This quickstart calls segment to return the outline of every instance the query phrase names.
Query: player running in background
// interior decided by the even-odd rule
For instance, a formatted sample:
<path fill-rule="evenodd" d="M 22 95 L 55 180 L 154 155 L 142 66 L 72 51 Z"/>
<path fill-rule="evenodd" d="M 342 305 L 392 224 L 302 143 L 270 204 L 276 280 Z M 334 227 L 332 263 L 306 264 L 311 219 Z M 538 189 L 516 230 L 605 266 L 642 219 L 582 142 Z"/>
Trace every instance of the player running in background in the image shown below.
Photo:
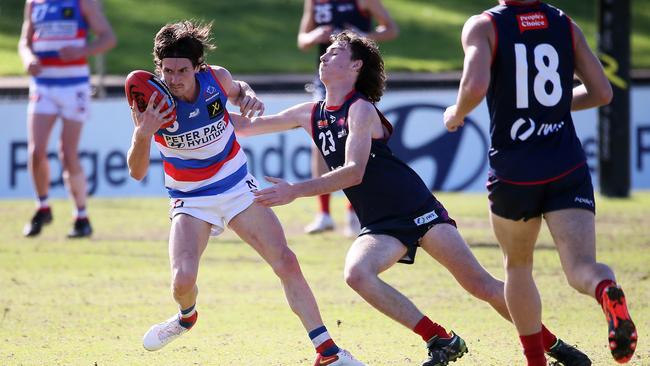
<path fill-rule="evenodd" d="M 503 283 L 490 275 L 479 263 L 457 230 L 455 222 L 415 172 L 392 154 L 386 143 L 392 132 L 392 126 L 375 106 L 383 94 L 385 78 L 383 61 L 374 41 L 344 31 L 334 38 L 334 42 L 321 58 L 320 75 L 326 89 L 326 100 L 300 104 L 273 116 L 256 117 L 252 121 L 235 117 L 237 134 L 246 135 L 275 132 L 301 127 L 310 134 L 331 169 L 327 174 L 307 181 L 291 184 L 276 178 L 267 178 L 275 185 L 256 193 L 259 202 L 267 206 L 288 204 L 296 198 L 316 195 L 342 189 L 358 214 L 362 227 L 360 236 L 355 240 L 348 252 L 345 265 L 345 278 L 348 284 L 376 309 L 421 336 L 428 350 L 428 357 L 422 366 L 441 366 L 457 359 L 467 352 L 466 344 L 459 336 L 429 319 L 404 295 L 378 277 L 397 262 L 414 263 L 417 248 L 421 247 L 430 255 L 449 270 L 463 288 L 474 296 L 487 302 L 504 318 L 509 319 L 503 292 Z M 591 364 L 585 355 L 560 340 L 544 328 L 547 351 L 566 366 L 587 366 Z"/>
<path fill-rule="evenodd" d="M 190 329 L 197 320 L 196 302 L 198 291 L 196 283 L 200 258 L 207 245 L 209 237 L 219 235 L 227 225 L 255 250 L 272 268 L 281 281 L 290 307 L 300 318 L 317 351 L 316 365 L 359 366 L 364 365 L 334 343 L 323 324 L 315 298 L 302 273 L 295 254 L 289 249 L 281 226 L 273 211 L 255 202 L 253 192 L 258 184 L 247 168 L 246 155 L 237 141 L 226 105 L 228 101 L 240 107 L 241 113 L 250 116 L 263 113 L 264 107 L 248 84 L 233 79 L 228 71 L 222 67 L 206 65 L 204 57 L 205 51 L 214 47 L 209 42 L 210 25 L 197 25 L 187 20 L 178 23 L 165 25 L 155 36 L 153 55 L 156 68 L 168 86 L 177 104 L 175 121 L 166 119 L 167 112 L 160 112 L 164 103 L 154 107 L 155 93 L 151 97 L 147 109 L 142 113 L 134 109 L 133 116 L 135 127 L 128 155 L 130 174 L 139 181 L 147 175 L 152 138 L 162 156 L 165 175 L 165 183 L 170 199 L 171 226 L 169 244 L 173 296 L 179 306 L 179 312 L 166 321 L 151 327 L 144 337 L 143 344 L 146 349 L 152 351 L 158 350 Z M 161 127 L 171 122 L 170 127 Z"/>
<path fill-rule="evenodd" d="M 490 172 L 488 183 L 492 227 L 503 251 L 506 271 L 505 294 L 511 316 L 519 334 L 529 366 L 546 365 L 543 349 L 540 297 L 532 276 L 534 247 L 544 218 L 557 247 L 564 272 L 570 285 L 580 292 L 594 297 L 602 307 L 608 323 L 609 346 L 615 360 L 622 363 L 630 361 L 636 347 L 637 332 L 628 312 L 624 295 L 608 265 L 596 262 L 595 237 L 595 203 L 592 183 L 585 155 L 572 123 L 571 112 L 607 104 L 612 97 L 611 87 L 598 60 L 590 49 L 580 28 L 561 10 L 538 1 L 523 0 L 519 1 L 500 1 L 499 5 L 469 19 L 462 32 L 462 42 L 465 53 L 464 68 L 456 105 L 449 107 L 444 114 L 444 123 L 451 132 L 463 126 L 463 120 L 486 96 L 490 115 L 491 147 L 489 153 Z M 574 74 L 582 81 L 582 85 L 573 88 Z"/>
<path fill-rule="evenodd" d="M 303 12 L 298 37 L 298 48 L 304 51 L 314 46 L 318 46 L 317 66 L 320 62 L 320 56 L 324 54 L 330 43 L 330 36 L 347 29 L 377 41 L 391 40 L 397 37 L 399 32 L 398 27 L 380 0 L 304 0 Z M 330 214 L 330 192 L 318 196 L 320 212 L 316 216 L 312 222 L 305 227 L 305 232 L 311 234 L 334 229 L 334 223 Z M 358 218 L 351 205 L 348 204 L 345 221 L 344 234 L 350 238 L 358 235 L 360 228 Z M 318 177 L 327 172 L 328 168 L 315 146 L 312 146 L 311 161 L 312 177 Z M 317 73 L 313 83 L 314 88 L 313 95 L 315 101 L 325 99 L 325 89 Z M 373 20 L 377 23 L 376 28 L 372 26 Z"/>
<path fill-rule="evenodd" d="M 48 140 L 57 119 L 61 117 L 63 126 L 59 140 L 59 157 L 63 170 L 64 183 L 75 203 L 76 209 L 74 225 L 67 237 L 74 238 L 90 236 L 92 232 L 86 209 L 87 197 L 86 178 L 79 160 L 78 147 L 84 121 L 88 118 L 90 103 L 90 84 L 87 57 L 105 52 L 116 46 L 116 38 L 97 0 L 70 0 L 66 1 L 46 0 L 27 0 L 18 49 L 26 72 L 31 76 L 27 126 L 28 130 L 28 164 L 38 200 L 38 209 L 24 229 L 24 235 L 30 237 L 40 234 L 42 227 L 52 221 L 52 214 L 48 200 L 50 175 L 47 151 Z M 89 30 L 96 36 L 92 42 L 87 41 Z"/>

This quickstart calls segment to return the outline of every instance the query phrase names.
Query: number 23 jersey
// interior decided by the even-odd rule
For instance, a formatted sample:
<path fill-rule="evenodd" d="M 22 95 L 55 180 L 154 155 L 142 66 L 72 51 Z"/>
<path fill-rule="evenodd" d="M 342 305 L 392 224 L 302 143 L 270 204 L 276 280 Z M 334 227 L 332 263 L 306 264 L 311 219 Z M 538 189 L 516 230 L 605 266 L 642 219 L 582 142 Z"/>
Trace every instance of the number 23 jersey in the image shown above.
<path fill-rule="evenodd" d="M 485 12 L 491 19 L 496 34 L 491 71 L 491 81 L 487 96 L 487 101 L 490 117 L 491 147 L 489 153 L 491 173 L 505 182 L 533 184 L 551 180 L 584 163 L 586 159 L 580 142 L 576 134 L 571 115 L 571 109 L 574 69 L 573 29 L 571 19 L 559 9 L 540 2 L 525 5 L 509 1 Z"/>
<path fill-rule="evenodd" d="M 416 172 L 395 156 L 387 145 L 388 140 L 393 129 L 382 113 L 377 111 L 387 135 L 384 139 L 372 139 L 369 157 L 361 184 L 342 189 L 358 215 L 362 228 L 381 221 L 409 216 L 434 202 L 433 196 Z M 348 121 L 348 113 L 351 105 L 360 99 L 365 100 L 364 96 L 360 93 L 352 91 L 346 98 L 345 102 L 341 106 L 333 107 L 326 107 L 325 102 L 321 101 L 315 103 L 312 112 L 312 138 L 331 171 L 345 164 L 346 144 L 349 132 Z"/>

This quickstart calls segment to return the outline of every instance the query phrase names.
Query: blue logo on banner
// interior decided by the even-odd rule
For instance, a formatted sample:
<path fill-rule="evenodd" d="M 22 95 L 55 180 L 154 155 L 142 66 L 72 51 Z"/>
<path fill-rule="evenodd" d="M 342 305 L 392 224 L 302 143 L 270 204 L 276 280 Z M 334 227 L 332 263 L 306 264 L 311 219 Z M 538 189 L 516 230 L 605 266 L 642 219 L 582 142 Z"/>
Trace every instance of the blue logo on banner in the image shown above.
<path fill-rule="evenodd" d="M 466 118 L 464 126 L 454 133 L 450 133 L 444 128 L 442 115 L 446 107 L 430 104 L 408 104 L 389 109 L 384 112 L 387 118 L 395 127 L 393 135 L 389 141 L 389 145 L 395 155 L 413 167 L 414 161 L 431 160 L 435 165 L 435 172 L 427 182 L 426 174 L 420 174 L 429 188 L 433 190 L 459 191 L 467 188 L 486 170 L 487 160 L 488 140 L 478 125 L 471 118 Z M 471 144 L 472 148 L 466 149 L 462 158 L 458 155 L 463 144 Z M 468 157 L 473 163 L 461 167 L 456 165 L 463 161 L 468 162 Z M 410 139 L 418 135 L 419 141 L 407 141 L 407 135 Z M 417 134 L 407 133 L 411 130 L 421 131 Z M 471 156 L 467 156 L 469 150 Z"/>

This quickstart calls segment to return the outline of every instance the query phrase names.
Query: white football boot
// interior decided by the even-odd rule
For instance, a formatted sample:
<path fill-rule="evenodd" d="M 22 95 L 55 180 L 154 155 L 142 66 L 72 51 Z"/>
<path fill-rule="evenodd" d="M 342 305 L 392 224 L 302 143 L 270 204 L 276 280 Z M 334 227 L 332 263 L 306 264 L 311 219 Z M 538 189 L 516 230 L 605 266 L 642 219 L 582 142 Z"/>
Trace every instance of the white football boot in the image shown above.
<path fill-rule="evenodd" d="M 343 233 L 345 237 L 350 238 L 354 238 L 358 236 L 361 230 L 360 223 L 359 219 L 356 213 L 352 210 L 346 210 L 346 222 Z"/>
<path fill-rule="evenodd" d="M 190 330 L 180 325 L 179 319 L 179 315 L 176 314 L 164 322 L 154 325 L 146 332 L 143 338 L 143 347 L 149 351 L 156 351 L 162 348 L 169 343 L 188 331 Z"/>
<path fill-rule="evenodd" d="M 347 350 L 340 348 L 338 353 L 334 355 L 326 357 L 318 354 L 314 363 L 314 366 L 368 366 L 353 357 Z"/>
<path fill-rule="evenodd" d="M 304 229 L 306 234 L 315 234 L 334 229 L 334 223 L 330 215 L 326 213 L 319 213 L 311 223 L 307 225 Z"/>

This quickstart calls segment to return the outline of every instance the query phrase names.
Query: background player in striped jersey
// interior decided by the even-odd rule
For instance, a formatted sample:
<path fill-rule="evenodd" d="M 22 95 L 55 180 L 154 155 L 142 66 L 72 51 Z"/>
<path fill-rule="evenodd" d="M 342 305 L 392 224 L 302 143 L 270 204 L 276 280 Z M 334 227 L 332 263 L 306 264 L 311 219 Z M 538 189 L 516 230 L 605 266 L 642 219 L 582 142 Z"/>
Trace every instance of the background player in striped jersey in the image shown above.
<path fill-rule="evenodd" d="M 382 97 L 385 81 L 383 61 L 375 43 L 346 31 L 334 37 L 334 42 L 321 58 L 320 74 L 327 91 L 325 101 L 300 104 L 275 115 L 254 118 L 252 122 L 244 119 L 236 119 L 238 134 L 256 134 L 273 132 L 301 127 L 311 134 L 314 142 L 332 170 L 321 177 L 293 184 L 274 178 L 268 178 L 275 185 L 257 192 L 259 202 L 269 206 L 286 204 L 298 197 L 315 195 L 342 189 L 359 215 L 362 227 L 360 236 L 353 243 L 346 258 L 345 275 L 347 283 L 375 308 L 419 335 L 427 343 L 428 355 L 422 366 L 442 366 L 461 357 L 468 350 L 463 340 L 429 319 L 404 295 L 379 278 L 379 274 L 398 262 L 413 263 L 417 248 L 421 247 L 430 255 L 449 270 L 463 287 L 474 296 L 487 302 L 504 318 L 510 319 L 503 294 L 503 283 L 490 275 L 478 262 L 456 229 L 456 224 L 414 171 L 392 154 L 386 143 L 392 132 L 392 127 L 375 105 Z M 567 366 L 587 366 L 591 364 L 588 358 L 578 350 L 564 343 L 544 327 L 544 340 L 549 354 Z"/>
<path fill-rule="evenodd" d="M 210 26 L 197 25 L 189 21 L 164 25 L 155 37 L 153 54 L 156 68 L 168 86 L 176 102 L 176 120 L 166 118 L 167 112 L 161 111 L 163 103 L 154 107 L 155 92 L 152 96 L 146 110 L 142 113 L 133 107 L 134 132 L 131 146 L 128 153 L 128 165 L 132 176 L 140 181 L 147 174 L 152 137 L 162 157 L 165 175 L 165 185 L 169 193 L 171 225 L 169 243 L 173 296 L 179 306 L 179 312 L 167 320 L 150 328 L 144 336 L 143 344 L 146 349 L 152 351 L 158 350 L 190 329 L 197 320 L 196 302 L 198 291 L 196 283 L 200 258 L 207 245 L 210 235 L 219 235 L 227 225 L 258 252 L 280 278 L 290 307 L 300 318 L 317 351 L 316 365 L 349 366 L 364 365 L 334 343 L 323 324 L 316 301 L 302 273 L 295 254 L 288 248 L 282 228 L 273 211 L 255 202 L 253 193 L 258 184 L 247 168 L 246 156 L 237 141 L 230 115 L 226 108 L 228 101 L 240 107 L 241 113 L 246 116 L 263 113 L 264 107 L 248 84 L 233 79 L 227 69 L 205 63 L 204 53 L 213 47 L 209 41 Z"/>
<path fill-rule="evenodd" d="M 612 90 L 599 62 L 590 49 L 580 28 L 561 10 L 538 1 L 522 0 L 518 1 L 499 1 L 499 5 L 469 19 L 462 32 L 462 42 L 465 53 L 464 68 L 456 105 L 449 107 L 444 114 L 444 122 L 449 131 L 455 131 L 463 125 L 463 120 L 486 96 L 491 119 L 490 171 L 488 185 L 493 230 L 503 250 L 506 270 L 505 293 L 509 311 L 519 334 L 529 366 L 545 366 L 541 322 L 541 301 L 532 275 L 534 246 L 544 217 L 557 248 L 568 283 L 580 292 L 592 296 L 601 304 L 609 325 L 609 344 L 613 357 L 620 363 L 628 362 L 634 353 L 637 337 L 635 326 L 630 318 L 622 290 L 616 283 L 613 271 L 606 265 L 596 261 L 595 238 L 595 205 L 592 183 L 584 152 L 576 134 L 571 117 L 571 111 L 595 107 L 610 103 Z M 573 88 L 574 74 L 582 81 L 582 85 Z"/>
<path fill-rule="evenodd" d="M 108 51 L 115 46 L 116 40 L 110 25 L 96 0 L 67 0 L 63 1 L 47 0 L 28 0 L 25 5 L 23 25 L 18 48 L 26 72 L 32 76 L 30 83 L 30 99 L 28 109 L 28 163 L 38 200 L 38 209 L 24 229 L 25 236 L 36 236 L 41 232 L 42 226 L 52 222 L 52 215 L 48 201 L 50 177 L 47 149 L 48 140 L 57 118 L 61 117 L 63 126 L 59 142 L 59 156 L 63 169 L 63 177 L 65 185 L 75 202 L 76 210 L 74 225 L 68 236 L 73 238 L 89 236 L 92 232 L 86 209 L 87 192 L 86 179 L 78 157 L 78 147 L 83 124 L 88 115 L 90 104 L 89 68 L 86 57 Z M 92 42 L 87 42 L 89 29 L 95 36 Z"/>
<path fill-rule="evenodd" d="M 314 46 L 318 46 L 317 66 L 320 62 L 320 56 L 324 54 L 330 43 L 329 39 L 331 35 L 347 29 L 377 41 L 391 40 L 397 37 L 399 32 L 398 27 L 380 0 L 304 0 L 303 12 L 298 37 L 298 48 L 304 51 Z M 334 229 L 334 223 L 330 215 L 330 193 L 318 196 L 320 212 L 316 216 L 312 222 L 305 227 L 305 232 L 312 234 Z M 351 237 L 358 235 L 360 229 L 358 218 L 349 203 L 345 220 L 344 235 Z M 317 149 L 313 146 L 311 158 L 312 177 L 318 177 L 327 172 L 328 168 Z M 313 84 L 314 88 L 313 92 L 314 100 L 323 100 L 325 96 L 325 89 L 318 75 L 316 75 Z M 375 21 L 376 26 L 372 27 Z"/>

